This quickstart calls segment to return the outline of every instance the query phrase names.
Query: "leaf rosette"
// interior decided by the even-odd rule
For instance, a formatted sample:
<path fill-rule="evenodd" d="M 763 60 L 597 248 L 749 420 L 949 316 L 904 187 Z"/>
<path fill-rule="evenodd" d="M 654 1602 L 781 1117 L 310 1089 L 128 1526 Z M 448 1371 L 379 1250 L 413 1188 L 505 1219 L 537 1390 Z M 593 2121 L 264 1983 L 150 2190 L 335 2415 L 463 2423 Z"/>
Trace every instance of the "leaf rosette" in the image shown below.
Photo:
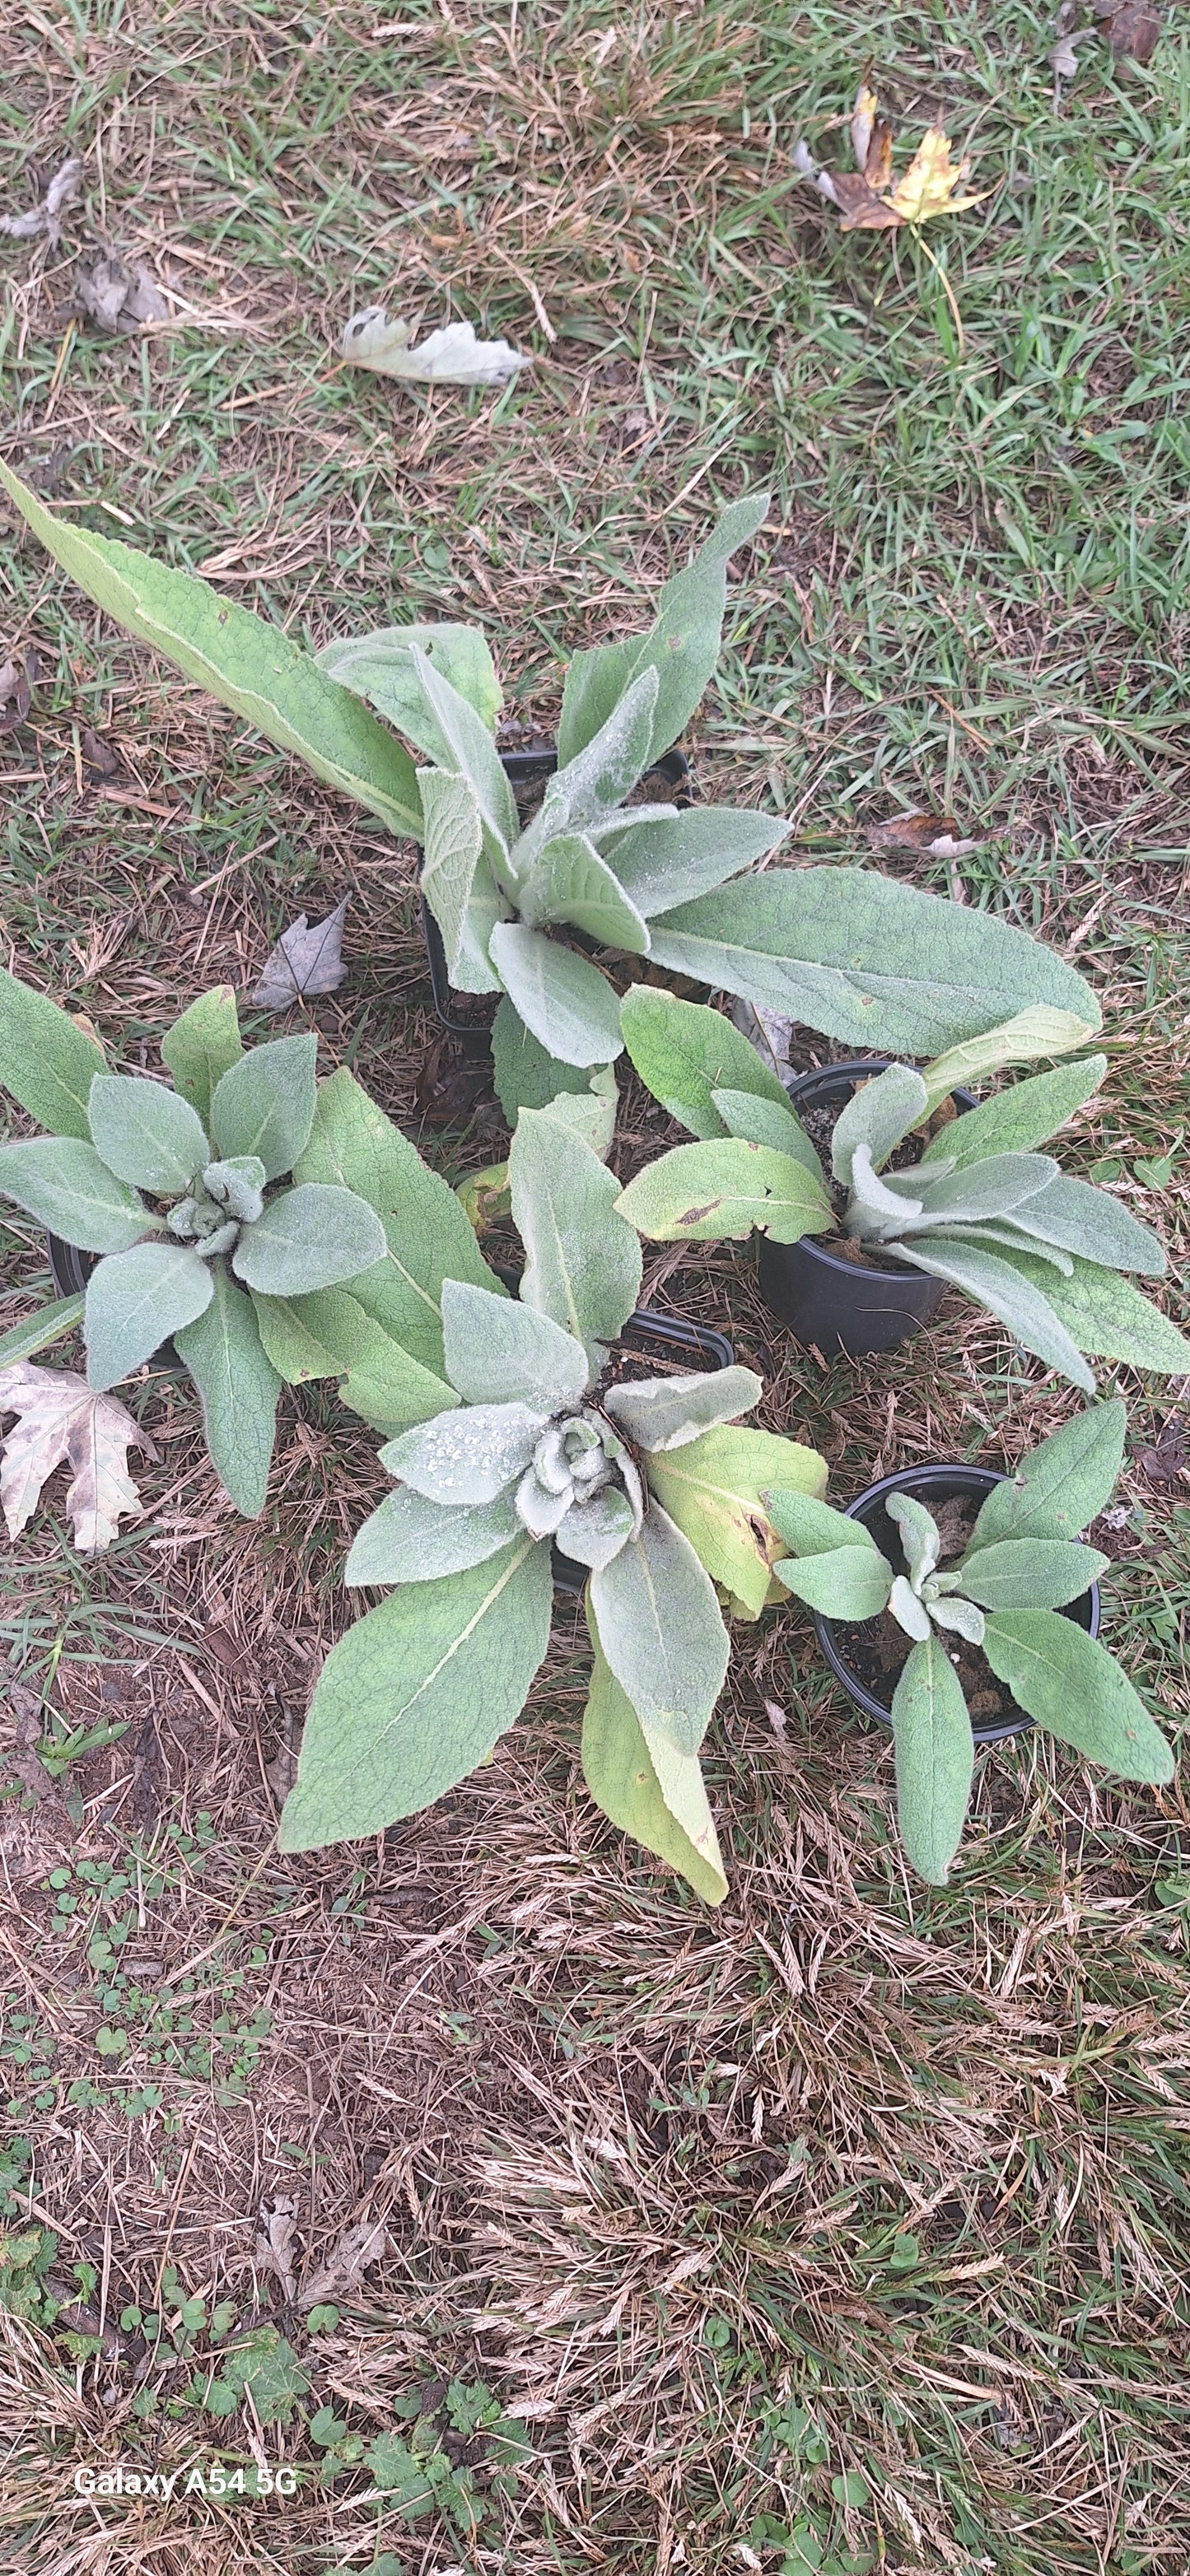
<path fill-rule="evenodd" d="M 345 1402 L 388 1431 L 431 1414 L 450 1394 L 440 1375 L 441 1333 L 432 1296 L 442 1274 L 418 1276 L 427 1196 L 459 1259 L 474 1241 L 455 1200 L 346 1074 L 318 1086 L 313 1032 L 243 1050 L 231 988 L 204 993 L 163 1037 L 162 1052 L 174 1084 L 109 1071 L 99 1044 L 56 1006 L 6 973 L 0 975 L 0 1082 L 53 1133 L 0 1145 L 0 1192 L 63 1240 L 96 1257 L 81 1307 L 89 1387 L 103 1393 L 144 1363 L 170 1338 L 201 1395 L 209 1452 L 231 1500 L 252 1517 L 263 1509 L 280 1386 L 321 1375 L 340 1378 Z M 26 1356 L 78 1320 L 78 1300 L 66 1299 L 4 1356 Z M 387 1326 L 411 1302 L 427 1317 L 416 1353 Z M 472 1249 L 474 1273 L 492 1277 Z"/>
<path fill-rule="evenodd" d="M 1122 1459 L 1127 1416 L 1119 1400 L 1088 1408 L 1036 1448 L 986 1496 L 962 1552 L 947 1550 L 939 1523 L 912 1492 L 892 1492 L 885 1506 L 900 1538 L 903 1568 L 895 1568 L 862 1522 L 802 1493 L 769 1494 L 771 1516 L 794 1553 L 775 1569 L 789 1592 L 827 1619 L 863 1623 L 887 1611 L 911 1644 L 891 1701 L 899 1824 L 908 1856 L 925 1881 L 944 1884 L 962 1835 L 971 1789 L 975 1747 L 966 1698 L 956 1667 L 963 1647 L 981 1650 L 992 1674 L 1033 1722 L 1120 1778 L 1162 1787 L 1174 1777 L 1172 1753 L 1149 1712 L 1111 1654 L 1074 1619 L 1060 1615 L 1108 1571 L 1110 1560 L 1079 1537 L 1110 1501 Z"/>
<path fill-rule="evenodd" d="M 1190 1369 L 1190 1342 L 1132 1282 L 1131 1274 L 1159 1278 L 1167 1267 L 1161 1240 L 1109 1192 L 1065 1174 L 1055 1156 L 1036 1150 L 1093 1097 L 1107 1070 L 1104 1054 L 1077 1057 L 1001 1089 L 967 1113 L 926 1131 L 953 1088 L 1041 1058 L 1065 1059 L 1090 1033 L 1077 1016 L 1038 1005 L 917 1067 L 897 1062 L 857 1086 L 834 1125 L 828 1173 L 775 1072 L 722 1014 L 640 986 L 625 1001 L 622 1023 L 632 1062 L 652 1093 L 699 1140 L 664 1153 L 637 1175 L 616 1205 L 649 1240 L 743 1239 L 757 1229 L 777 1243 L 836 1233 L 883 1269 L 906 1265 L 951 1284 L 1003 1322 L 1017 1342 L 1090 1396 L 1096 1388 L 1088 1357 L 1115 1358 L 1153 1371 L 1181 1374 Z M 919 1158 L 891 1169 L 891 1157 L 921 1136 Z"/>
<path fill-rule="evenodd" d="M 467 1281 L 443 1279 L 440 1300 L 448 1404 L 380 1450 L 396 1487 L 358 1531 L 344 1570 L 348 1585 L 390 1587 L 388 1598 L 354 1625 L 326 1662 L 307 1722 L 297 1783 L 282 1817 L 282 1847 L 296 1850 L 363 1835 L 424 1807 L 475 1767 L 519 1714 L 549 1641 L 553 1545 L 588 1569 L 587 1611 L 596 1660 L 582 1738 L 586 1781 L 603 1810 L 716 1902 L 727 1887 L 697 1755 L 725 1678 L 730 1646 L 719 1595 L 748 1617 L 769 1597 L 780 1539 L 759 1498 L 760 1475 L 786 1475 L 807 1492 L 821 1492 L 826 1468 L 815 1452 L 740 1426 L 763 1390 L 748 1368 L 641 1380 L 619 1379 L 609 1355 L 640 1291 L 640 1247 L 632 1230 L 612 1212 L 618 1186 L 592 1149 L 550 1111 L 523 1111 L 510 1152 L 511 1205 L 528 1256 L 517 1299 Z"/>

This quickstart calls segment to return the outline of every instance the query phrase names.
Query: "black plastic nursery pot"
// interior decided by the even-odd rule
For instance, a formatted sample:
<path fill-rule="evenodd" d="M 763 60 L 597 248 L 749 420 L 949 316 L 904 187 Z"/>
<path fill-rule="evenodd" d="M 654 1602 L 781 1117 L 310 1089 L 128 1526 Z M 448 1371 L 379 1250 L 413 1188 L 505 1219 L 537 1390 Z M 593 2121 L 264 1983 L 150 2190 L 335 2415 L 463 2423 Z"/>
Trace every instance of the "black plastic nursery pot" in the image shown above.
<path fill-rule="evenodd" d="M 704 1362 L 709 1373 L 715 1373 L 734 1365 L 734 1348 L 728 1339 L 713 1329 L 683 1317 L 671 1317 L 649 1309 L 637 1309 L 628 1319 L 619 1338 L 621 1347 L 646 1351 L 650 1344 L 658 1344 L 671 1353 L 688 1355 Z M 572 1596 L 582 1595 L 591 1569 L 566 1556 L 555 1544 L 552 1548 L 552 1570 L 555 1589 Z M 509 1274 L 500 1273 L 514 1283 Z"/>
<path fill-rule="evenodd" d="M 839 1352 L 854 1358 L 896 1347 L 912 1337 L 935 1313 L 946 1284 L 928 1274 L 890 1263 L 882 1268 L 826 1251 L 813 1236 L 782 1245 L 760 1236 L 758 1246 L 758 1283 L 766 1303 L 802 1345 L 817 1347 L 826 1357 Z M 811 1108 L 833 1108 L 839 1115 L 860 1081 L 886 1071 L 891 1059 L 875 1057 L 830 1064 L 797 1077 L 786 1086 L 791 1104 L 799 1114 Z M 973 1093 L 959 1087 L 951 1096 L 960 1115 L 978 1105 Z"/>
<path fill-rule="evenodd" d="M 480 1058 L 489 1048 L 491 1022 L 496 1008 L 496 997 L 463 995 L 451 987 L 441 931 L 423 896 L 419 904 L 435 1011 L 443 1028 L 460 1043 L 466 1054 Z M 538 751 L 512 752 L 502 755 L 502 765 L 512 787 L 525 786 L 553 775 L 559 765 L 556 749 L 548 746 Z M 662 777 L 677 793 L 676 802 L 687 805 L 691 800 L 689 763 L 681 752 L 672 750 L 664 754 L 647 775 Z"/>
<path fill-rule="evenodd" d="M 847 1509 L 847 1517 L 860 1521 L 896 1571 L 906 1570 L 901 1531 L 886 1509 L 888 1498 L 895 1493 L 907 1493 L 922 1501 L 928 1509 L 955 1499 L 968 1499 L 978 1506 L 1005 1477 L 995 1470 L 957 1464 L 932 1464 L 904 1470 L 884 1478 L 861 1494 Z M 843 1625 L 815 1611 L 813 1618 L 818 1641 L 832 1672 L 854 1702 L 865 1714 L 891 1727 L 892 1709 L 867 1687 L 843 1648 Z M 1093 1583 L 1060 1614 L 1071 1618 L 1093 1638 L 1099 1634 L 1100 1598 L 1097 1584 Z M 1011 1722 L 982 1724 L 973 1718 L 971 1733 L 980 1746 L 1015 1737 L 1031 1729 L 1034 1721 L 1022 1711 Z"/>

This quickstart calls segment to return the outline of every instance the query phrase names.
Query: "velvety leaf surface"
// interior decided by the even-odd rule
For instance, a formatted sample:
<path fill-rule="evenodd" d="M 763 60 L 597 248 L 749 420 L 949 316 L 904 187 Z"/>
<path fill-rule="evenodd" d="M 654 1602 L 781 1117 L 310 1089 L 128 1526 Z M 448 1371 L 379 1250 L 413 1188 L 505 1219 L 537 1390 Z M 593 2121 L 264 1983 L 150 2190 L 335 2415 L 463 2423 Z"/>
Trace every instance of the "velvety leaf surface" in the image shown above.
<path fill-rule="evenodd" d="M 749 1426 L 726 1425 L 707 1432 L 681 1450 L 651 1455 L 647 1462 L 648 1482 L 670 1517 L 692 1545 L 713 1581 L 725 1589 L 740 1615 L 757 1617 L 768 1597 L 782 1542 L 765 1500 L 770 1488 L 780 1485 L 791 1496 L 800 1485 L 807 1499 L 823 1491 L 827 1478 L 826 1462 L 816 1450 Z"/>
<path fill-rule="evenodd" d="M 696 1754 L 725 1678 L 730 1645 L 711 1581 L 686 1537 L 655 1503 L 647 1511 L 640 1532 L 604 1568 L 593 1571 L 588 1593 L 602 1652 L 648 1735 L 658 1729 L 681 1754 Z"/>
<path fill-rule="evenodd" d="M 649 935 L 643 916 L 625 892 L 611 866 L 598 853 L 589 837 L 576 831 L 558 835 L 545 845 L 523 885 L 521 899 L 522 919 L 532 927 L 565 922 L 585 932 L 599 944 L 633 954 L 648 955 Z"/>
<path fill-rule="evenodd" d="M 211 1100 L 218 1080 L 240 1057 L 243 1052 L 233 987 L 226 985 L 212 988 L 196 999 L 161 1039 L 161 1052 L 177 1091 L 195 1110 L 206 1131 L 210 1132 Z"/>
<path fill-rule="evenodd" d="M 97 1041 L 80 1029 L 65 1011 L 0 967 L 0 1084 L 52 1136 L 89 1140 L 88 1102 L 93 1079 L 107 1070 L 106 1058 Z"/>
<path fill-rule="evenodd" d="M 246 1285 L 266 1294 L 294 1297 L 353 1279 L 384 1257 L 385 1231 L 375 1211 L 359 1196 L 334 1184 L 304 1183 L 282 1193 L 267 1206 L 259 1220 L 241 1233 L 233 1255 L 233 1268 Z"/>
<path fill-rule="evenodd" d="M 489 647 L 481 629 L 463 624 L 440 623 L 388 627 L 332 641 L 314 656 L 319 667 L 368 703 L 429 760 L 447 769 L 453 765 L 450 745 L 426 702 L 414 657 L 418 651 L 474 709 L 488 733 L 493 733 L 503 700 Z"/>
<path fill-rule="evenodd" d="M 900 1676 L 892 1704 L 898 1817 L 902 1840 L 912 1865 L 929 1884 L 944 1884 L 962 1835 L 970 1794 L 974 1755 L 970 1721 L 962 1690 L 944 1644 L 933 1635 L 914 1645 Z"/>
<path fill-rule="evenodd" d="M 400 1435 L 380 1453 L 387 1471 L 433 1501 L 454 1506 L 489 1503 L 527 1469 L 548 1417 L 517 1401 L 454 1408 Z"/>
<path fill-rule="evenodd" d="M 682 1756 L 669 1748 L 664 1791 L 653 1755 L 632 1705 L 614 1678 L 594 1636 L 594 1656 L 590 1688 L 583 1720 L 581 1750 L 583 1774 L 591 1797 L 612 1823 L 676 1871 L 708 1904 L 719 1904 L 728 1891 L 717 1839 L 697 1756 Z"/>
<path fill-rule="evenodd" d="M 617 833 L 606 851 L 620 884 L 646 920 L 707 893 L 772 851 L 788 830 L 785 820 L 753 812 L 697 805 L 674 816 L 643 821 Z"/>
<path fill-rule="evenodd" d="M 604 1408 L 634 1444 L 649 1452 L 670 1451 L 696 1440 L 701 1433 L 735 1419 L 755 1406 L 763 1391 L 763 1382 L 754 1372 L 739 1365 L 724 1369 L 650 1381 L 629 1382 L 609 1390 L 603 1400 Z"/>
<path fill-rule="evenodd" d="M 464 1400 L 476 1404 L 520 1401 L 543 1413 L 555 1413 L 578 1403 L 588 1387 L 587 1357 L 581 1343 L 547 1316 L 522 1303 L 458 1281 L 446 1281 L 442 1290 L 445 1361 L 448 1380 Z"/>
<path fill-rule="evenodd" d="M 444 1378 L 425 1368 L 364 1309 L 352 1291 L 332 1287 L 294 1300 L 258 1295 L 253 1298 L 264 1347 L 280 1375 L 291 1385 L 329 1377 L 340 1378 L 339 1399 L 375 1426 L 390 1433 L 411 1426 L 455 1405 L 455 1394 Z"/>
<path fill-rule="evenodd" d="M 96 1075 L 89 1100 L 90 1135 L 102 1160 L 118 1178 L 162 1198 L 181 1198 L 210 1158 L 206 1133 L 196 1111 L 177 1092 L 142 1077 Z"/>
<path fill-rule="evenodd" d="M 491 934 L 489 952 L 507 995 L 542 1047 L 562 1061 L 583 1067 L 612 1061 L 622 1052 L 618 995 L 596 967 L 558 942 L 518 922 L 500 922 Z"/>
<path fill-rule="evenodd" d="M 1037 1263 L 1038 1285 L 1028 1280 L 1016 1258 L 989 1253 L 974 1245 L 961 1245 L 937 1235 L 892 1247 L 900 1258 L 957 1286 L 999 1318 L 1018 1341 L 1088 1394 L 1094 1394 L 1095 1380 L 1058 1311 L 1058 1294 L 1068 1283 L 1042 1263 Z M 1190 1366 L 1190 1349 L 1186 1351 L 1186 1363 Z"/>
<path fill-rule="evenodd" d="M 373 1835 L 401 1816 L 420 1812 L 472 1770 L 516 1719 L 548 1644 L 553 1597 L 549 1552 L 526 1536 L 483 1564 L 437 1581 L 402 1587 L 350 1629 L 328 1657 L 318 1681 L 302 1740 L 298 1779 L 284 1809 L 279 1832 L 280 1849 L 291 1852 Z"/>
<path fill-rule="evenodd" d="M 636 984 L 625 994 L 621 1006 L 621 1030 L 630 1058 L 647 1087 L 672 1116 L 701 1139 L 726 1134 L 725 1121 L 712 1102 L 717 1087 L 750 1094 L 788 1113 L 787 1097 L 777 1075 L 723 1013 L 682 1000 L 658 987 Z"/>
<path fill-rule="evenodd" d="M 164 1341 L 197 1319 L 212 1299 L 212 1264 L 202 1262 L 187 1246 L 147 1242 L 101 1260 L 87 1283 L 83 1323 L 89 1385 L 103 1392 L 152 1356 Z"/>
<path fill-rule="evenodd" d="M 836 1220 L 823 1188 L 803 1163 L 784 1153 L 727 1137 L 676 1148 L 639 1172 L 616 1202 L 618 1213 L 651 1241 L 744 1239 L 757 1227 L 781 1244 L 830 1229 Z"/>
<path fill-rule="evenodd" d="M 72 1137 L 49 1136 L 0 1145 L 0 1196 L 8 1198 L 65 1241 L 96 1253 L 119 1253 L 140 1240 L 156 1223 L 133 1188 L 110 1173 L 91 1144 Z"/>
<path fill-rule="evenodd" d="M 841 1620 L 864 1620 L 875 1616 L 887 1606 L 893 1581 L 892 1570 L 878 1549 L 853 1543 L 838 1545 L 821 1554 L 778 1559 L 774 1571 L 792 1594 L 826 1617 Z"/>
<path fill-rule="evenodd" d="M 1055 1610 L 1075 1601 L 1108 1569 L 1111 1559 L 1075 1540 L 1033 1538 L 1028 1540 L 1010 1539 L 983 1545 L 965 1559 L 962 1569 L 962 1593 L 986 1611 L 1028 1609 Z"/>
<path fill-rule="evenodd" d="M 523 1535 L 510 1491 L 481 1506 L 444 1507 L 403 1486 L 385 1499 L 358 1531 L 345 1564 L 343 1581 L 350 1586 L 414 1583 L 436 1580 L 479 1564 Z"/>
<path fill-rule="evenodd" d="M 965 1166 L 990 1154 L 1034 1148 L 1048 1140 L 1089 1099 L 1103 1081 L 1108 1058 L 1099 1053 L 1008 1086 L 960 1117 L 946 1121 L 927 1146 L 922 1159 L 924 1165 L 945 1157 Z"/>
<path fill-rule="evenodd" d="M 1043 1296 L 1078 1349 L 1092 1356 L 1119 1360 L 1139 1368 L 1174 1375 L 1190 1374 L 1190 1343 L 1169 1318 L 1126 1278 L 1073 1255 L 1073 1274 L 1068 1279 L 1054 1273 L 1033 1253 L 1014 1250 L 1001 1256 L 1002 1266 L 1010 1266 L 1018 1279 Z M 1088 1371 L 1087 1392 L 1094 1392 Z"/>
<path fill-rule="evenodd" d="M 212 1095 L 211 1122 L 215 1141 L 223 1157 L 258 1156 L 270 1181 L 290 1171 L 308 1142 L 315 1110 L 317 1038 L 312 1032 L 267 1042 L 240 1056 L 221 1076 Z"/>
<path fill-rule="evenodd" d="M 522 1302 L 547 1315 L 583 1344 L 593 1372 L 602 1367 L 607 1345 L 613 1343 L 638 1302 L 643 1259 L 635 1231 L 615 1212 L 620 1186 L 591 1149 L 544 1111 L 522 1111 L 508 1156 L 513 1216 L 528 1258 L 520 1290 Z"/>
<path fill-rule="evenodd" d="M 211 1265 L 212 1295 L 204 1311 L 174 1335 L 176 1346 L 198 1390 L 202 1404 L 207 1446 L 222 1484 L 239 1511 L 254 1519 L 264 1508 L 281 1380 L 264 1351 L 251 1299 L 231 1282 L 221 1261 Z"/>
<path fill-rule="evenodd" d="M 1085 1408 L 1021 1459 L 1013 1475 L 994 1487 L 981 1506 L 968 1553 L 1005 1539 L 1075 1538 L 1109 1503 L 1122 1465 L 1127 1419 L 1125 1403 L 1118 1399 Z"/>
<path fill-rule="evenodd" d="M 993 1672 L 1033 1720 L 1086 1757 L 1119 1776 L 1153 1785 L 1167 1785 L 1175 1773 L 1172 1751 L 1125 1675 L 1106 1649 L 1071 1620 L 1047 1610 L 995 1611 L 986 1620 L 984 1650 Z"/>

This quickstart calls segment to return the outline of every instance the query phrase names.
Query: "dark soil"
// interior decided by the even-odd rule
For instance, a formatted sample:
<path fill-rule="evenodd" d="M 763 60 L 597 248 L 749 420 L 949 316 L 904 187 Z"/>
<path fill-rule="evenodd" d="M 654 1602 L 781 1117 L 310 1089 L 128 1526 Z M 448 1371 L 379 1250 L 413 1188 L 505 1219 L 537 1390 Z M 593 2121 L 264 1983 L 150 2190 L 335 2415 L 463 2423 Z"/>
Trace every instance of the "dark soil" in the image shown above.
<path fill-rule="evenodd" d="M 862 1686 L 888 1709 L 913 1643 L 887 1609 L 876 1618 L 862 1622 L 830 1622 L 835 1645 Z M 947 1646 L 974 1727 L 1000 1727 L 1020 1722 L 1022 1712 L 1008 1690 L 996 1680 L 980 1649 L 955 1636 Z M 944 1542 L 939 1564 L 944 1568 L 961 1557 L 970 1539 L 979 1505 L 956 1498 L 931 1507 Z M 904 1555 L 894 1558 L 894 1571 L 906 1572 Z"/>

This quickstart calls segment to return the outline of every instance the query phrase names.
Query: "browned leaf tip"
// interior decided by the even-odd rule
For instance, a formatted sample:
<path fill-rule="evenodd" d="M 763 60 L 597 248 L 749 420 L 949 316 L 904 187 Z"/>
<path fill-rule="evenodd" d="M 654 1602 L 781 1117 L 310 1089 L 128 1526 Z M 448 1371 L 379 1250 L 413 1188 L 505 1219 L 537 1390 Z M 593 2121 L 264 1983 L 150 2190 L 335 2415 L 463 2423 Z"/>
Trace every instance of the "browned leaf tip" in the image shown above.
<path fill-rule="evenodd" d="M 855 229 L 898 229 L 902 219 L 890 202 L 874 193 L 866 176 L 843 172 L 832 174 L 835 201 L 841 209 L 843 219 L 840 229 L 844 231 Z"/>
<path fill-rule="evenodd" d="M 1094 0 L 1095 14 L 1099 18 L 1114 60 L 1131 59 L 1143 66 L 1151 59 L 1162 31 L 1162 20 L 1151 0 Z"/>

